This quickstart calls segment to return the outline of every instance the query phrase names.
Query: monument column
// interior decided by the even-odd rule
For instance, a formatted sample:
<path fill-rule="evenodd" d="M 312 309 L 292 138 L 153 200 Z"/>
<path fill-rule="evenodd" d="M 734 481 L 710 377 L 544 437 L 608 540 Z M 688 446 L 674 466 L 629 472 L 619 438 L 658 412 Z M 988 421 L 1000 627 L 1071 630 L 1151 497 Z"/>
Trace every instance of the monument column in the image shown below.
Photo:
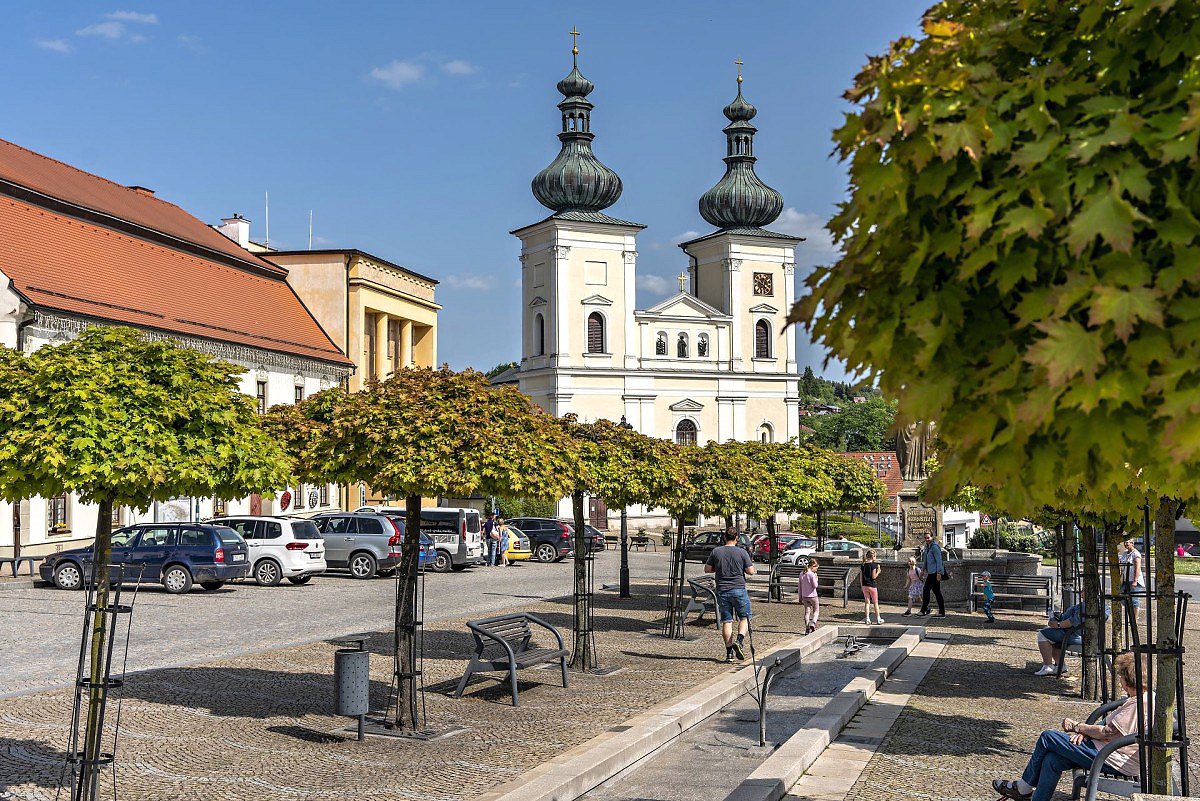
<path fill-rule="evenodd" d="M 902 535 L 901 548 L 919 548 L 924 546 L 926 533 L 941 541 L 944 533 L 942 507 L 923 502 L 919 496 L 920 485 L 927 477 L 925 462 L 929 454 L 929 442 L 933 436 L 934 424 L 917 422 L 901 429 L 896 438 L 896 451 L 904 486 L 899 493 L 899 511 Z"/>

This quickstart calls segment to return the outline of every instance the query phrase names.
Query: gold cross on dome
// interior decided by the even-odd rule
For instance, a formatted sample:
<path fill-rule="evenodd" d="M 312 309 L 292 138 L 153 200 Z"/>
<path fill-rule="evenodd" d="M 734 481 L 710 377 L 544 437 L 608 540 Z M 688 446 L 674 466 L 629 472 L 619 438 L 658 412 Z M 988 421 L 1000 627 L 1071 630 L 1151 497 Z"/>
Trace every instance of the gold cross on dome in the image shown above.
<path fill-rule="evenodd" d="M 680 276 L 679 274 L 678 279 L 680 286 L 680 291 L 681 293 L 686 291 L 686 285 L 688 278 L 687 273 L 681 271 Z"/>
<path fill-rule="evenodd" d="M 745 64 L 739 57 L 735 59 L 735 65 L 737 65 L 737 83 L 739 84 L 743 82 L 743 79 L 741 73 L 741 67 Z"/>
<path fill-rule="evenodd" d="M 573 46 L 572 51 L 573 55 L 578 55 L 577 37 L 581 34 L 574 25 L 570 34 L 573 38 Z"/>

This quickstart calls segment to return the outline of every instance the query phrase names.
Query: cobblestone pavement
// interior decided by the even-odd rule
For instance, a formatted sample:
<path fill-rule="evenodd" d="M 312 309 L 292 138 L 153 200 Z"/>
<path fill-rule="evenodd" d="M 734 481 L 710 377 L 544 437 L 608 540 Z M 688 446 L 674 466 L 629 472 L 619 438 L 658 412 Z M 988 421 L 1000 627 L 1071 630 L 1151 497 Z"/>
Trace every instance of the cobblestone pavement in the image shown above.
<path fill-rule="evenodd" d="M 285 582 L 275 587 L 260 587 L 251 582 L 237 582 L 212 593 L 198 588 L 184 596 L 168 595 L 159 585 L 147 585 L 139 592 L 134 613 L 129 666 L 130 671 L 207 661 L 340 636 L 351 632 L 384 630 L 391 624 L 395 582 L 379 578 L 363 581 L 336 572 L 314 578 L 308 585 L 295 586 Z M 61 591 L 45 585 L 28 589 L 7 589 L 0 594 L 0 696 L 58 686 L 73 680 L 78 655 L 83 593 Z M 506 569 L 476 568 L 463 572 L 429 575 L 426 602 L 429 621 L 462 616 L 480 617 L 515 604 L 571 593 L 572 570 L 569 561 L 550 564 L 522 564 Z M 666 575 L 666 551 L 631 553 L 631 570 L 635 579 Z M 597 582 L 616 581 L 620 555 L 612 549 L 596 555 Z"/>

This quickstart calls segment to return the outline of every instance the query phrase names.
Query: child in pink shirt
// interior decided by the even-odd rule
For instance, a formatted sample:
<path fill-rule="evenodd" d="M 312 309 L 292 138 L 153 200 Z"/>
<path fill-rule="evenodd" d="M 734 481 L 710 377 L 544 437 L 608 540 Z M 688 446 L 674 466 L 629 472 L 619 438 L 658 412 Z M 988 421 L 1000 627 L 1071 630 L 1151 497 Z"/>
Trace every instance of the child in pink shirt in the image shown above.
<path fill-rule="evenodd" d="M 818 562 L 814 559 L 810 559 L 808 565 L 808 569 L 799 577 L 798 586 L 799 599 L 804 608 L 805 636 L 816 629 L 819 615 L 818 584 Z"/>

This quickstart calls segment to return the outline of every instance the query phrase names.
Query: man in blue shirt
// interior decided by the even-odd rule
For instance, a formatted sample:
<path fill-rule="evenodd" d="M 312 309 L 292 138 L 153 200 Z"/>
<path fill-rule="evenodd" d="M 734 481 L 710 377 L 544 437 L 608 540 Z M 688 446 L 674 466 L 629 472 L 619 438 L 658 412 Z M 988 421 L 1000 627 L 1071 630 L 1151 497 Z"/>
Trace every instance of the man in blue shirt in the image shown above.
<path fill-rule="evenodd" d="M 1085 603 L 1081 602 L 1061 612 L 1052 612 L 1047 626 L 1038 632 L 1037 641 L 1043 664 L 1033 675 L 1046 676 L 1055 674 L 1059 653 L 1065 644 L 1081 642 Z"/>
<path fill-rule="evenodd" d="M 748 552 L 737 545 L 737 532 L 730 526 L 724 536 L 725 545 L 713 549 L 705 565 L 705 573 L 716 574 L 716 595 L 723 639 L 726 646 L 726 663 L 745 659 L 744 643 L 752 613 L 744 576 L 756 574 Z M 733 624 L 735 613 L 738 620 L 738 632 L 735 639 L 733 633 Z"/>
<path fill-rule="evenodd" d="M 943 552 L 940 546 L 930 533 L 926 533 L 925 538 L 926 545 L 919 559 L 924 581 L 922 603 L 920 614 L 929 615 L 931 611 L 930 607 L 931 593 L 936 598 L 938 609 L 938 617 L 946 617 L 944 599 L 940 585 L 945 569 Z"/>

